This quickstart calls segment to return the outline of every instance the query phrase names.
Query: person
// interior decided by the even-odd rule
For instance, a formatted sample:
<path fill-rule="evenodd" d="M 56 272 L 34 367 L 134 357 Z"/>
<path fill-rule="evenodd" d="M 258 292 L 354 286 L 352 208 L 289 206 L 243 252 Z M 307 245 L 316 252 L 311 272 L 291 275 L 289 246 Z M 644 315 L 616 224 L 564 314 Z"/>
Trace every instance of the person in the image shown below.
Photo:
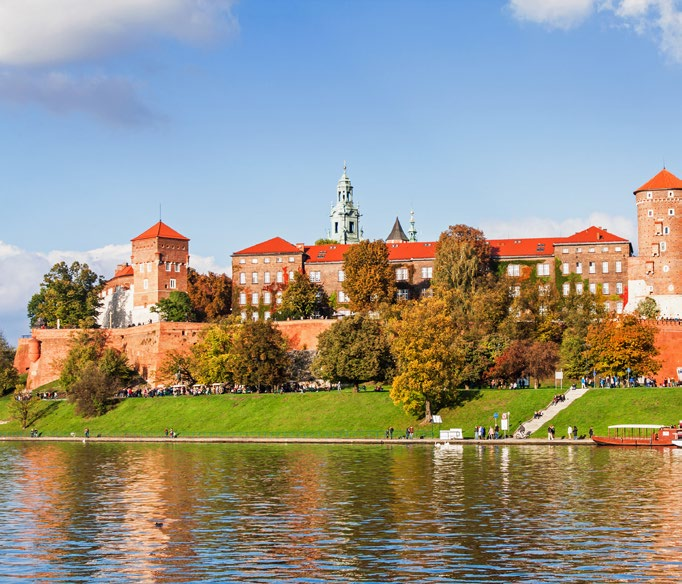
<path fill-rule="evenodd" d="M 588 433 L 590 438 L 591 440 L 594 434 L 593 429 L 591 426 Z"/>
<path fill-rule="evenodd" d="M 574 425 L 573 428 L 573 435 L 574 439 L 578 439 L 578 430 L 576 425 Z"/>
<path fill-rule="evenodd" d="M 480 426 L 479 429 L 479 437 L 481 440 L 485 439 L 486 433 L 486 431 L 485 426 Z"/>
<path fill-rule="evenodd" d="M 554 426 L 552 425 L 551 424 L 548 428 L 548 437 L 547 435 L 548 440 L 554 440 Z"/>
<path fill-rule="evenodd" d="M 84 434 L 86 438 L 89 438 L 90 433 L 89 428 L 85 428 Z"/>
<path fill-rule="evenodd" d="M 337 391 L 341 392 L 341 383 L 339 380 L 337 383 Z"/>
<path fill-rule="evenodd" d="M 389 428 L 389 438 L 392 439 L 393 437 L 394 429 L 391 425 Z"/>
<path fill-rule="evenodd" d="M 573 439 L 573 426 L 569 425 L 567 431 L 569 440 Z"/>

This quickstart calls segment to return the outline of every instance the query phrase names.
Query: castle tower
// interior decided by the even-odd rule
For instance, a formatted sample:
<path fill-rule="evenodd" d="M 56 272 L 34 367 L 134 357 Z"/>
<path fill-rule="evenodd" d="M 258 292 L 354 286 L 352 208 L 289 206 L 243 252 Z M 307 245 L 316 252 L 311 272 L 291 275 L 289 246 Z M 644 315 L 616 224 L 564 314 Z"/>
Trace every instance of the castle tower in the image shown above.
<path fill-rule="evenodd" d="M 411 210 L 410 215 L 410 227 L 408 231 L 408 237 L 409 241 L 414 242 L 418 241 L 417 240 L 417 231 L 415 225 L 414 212 L 415 211 Z"/>
<path fill-rule="evenodd" d="M 401 225 L 398 217 L 397 216 L 392 229 L 390 233 L 386 239 L 386 243 L 399 243 L 408 241 L 408 237 L 405 233 Z"/>
<path fill-rule="evenodd" d="M 344 161 L 344 172 L 337 185 L 337 200 L 330 213 L 331 225 L 330 238 L 340 243 L 357 243 L 361 240 L 362 234 L 359 224 L 360 215 L 359 210 L 354 204 L 353 199 L 353 188 L 349 178 L 346 173 L 346 165 Z"/>
<path fill-rule="evenodd" d="M 634 191 L 637 213 L 639 257 L 631 258 L 631 269 L 628 289 L 629 297 L 627 309 L 634 310 L 642 299 L 652 297 L 656 301 L 662 317 L 673 318 L 682 317 L 682 181 L 664 168 L 650 180 Z"/>
<path fill-rule="evenodd" d="M 160 221 L 158 223 L 131 240 L 132 244 L 131 264 L 134 274 L 133 319 L 158 320 L 158 315 L 149 312 L 149 308 L 157 303 L 160 299 L 168 297 L 173 290 L 187 292 L 187 271 L 189 263 L 188 239 Z"/>

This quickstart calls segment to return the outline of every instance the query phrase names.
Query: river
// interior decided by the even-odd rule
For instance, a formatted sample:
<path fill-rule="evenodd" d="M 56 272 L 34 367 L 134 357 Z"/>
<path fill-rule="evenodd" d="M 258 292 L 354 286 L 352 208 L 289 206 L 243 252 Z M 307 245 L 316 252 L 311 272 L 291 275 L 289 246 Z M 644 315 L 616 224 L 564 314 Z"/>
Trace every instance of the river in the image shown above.
<path fill-rule="evenodd" d="M 682 571 L 682 449 L 617 449 L 568 446 L 536 446 L 464 445 L 441 451 L 425 445 L 364 445 L 51 443 L 36 441 L 0 443 L 0 579 L 4 582 L 393 582 L 677 582 Z"/>

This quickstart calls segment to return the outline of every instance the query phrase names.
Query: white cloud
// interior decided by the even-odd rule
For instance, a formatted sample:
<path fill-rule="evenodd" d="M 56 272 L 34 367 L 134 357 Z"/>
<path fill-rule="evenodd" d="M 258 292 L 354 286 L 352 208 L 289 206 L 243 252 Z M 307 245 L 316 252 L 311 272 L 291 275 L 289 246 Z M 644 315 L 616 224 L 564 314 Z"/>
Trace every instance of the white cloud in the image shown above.
<path fill-rule="evenodd" d="M 43 106 L 56 113 L 64 114 L 76 111 L 84 112 L 111 123 L 122 124 L 144 124 L 162 119 L 155 114 L 139 99 L 135 86 L 127 79 L 102 76 L 92 77 L 76 77 L 63 73 L 54 73 L 41 74 L 18 71 L 0 71 L 0 100 L 19 104 L 32 103 Z"/>
<path fill-rule="evenodd" d="M 509 6 L 515 18 L 519 20 L 532 22 L 545 25 L 554 28 L 568 29 L 581 23 L 591 15 L 595 7 L 596 0 L 509 0 Z"/>
<path fill-rule="evenodd" d="M 202 41 L 237 31 L 237 24 L 231 10 L 235 0 L 3 0 L 0 4 L 0 63 L 8 65 L 40 65 L 78 61 L 121 51 L 155 37 L 169 37 L 184 41 Z"/>
<path fill-rule="evenodd" d="M 488 239 L 501 239 L 521 237 L 565 237 L 592 226 L 600 227 L 613 234 L 627 239 L 636 247 L 637 235 L 636 224 L 631 220 L 622 216 L 611 216 L 604 213 L 593 213 L 587 217 L 570 218 L 560 221 L 535 217 L 526 217 L 516 220 L 484 221 L 480 227 Z"/>
<path fill-rule="evenodd" d="M 682 0 L 509 0 L 508 6 L 514 17 L 521 21 L 527 21 L 545 25 L 554 28 L 568 29 L 579 25 L 594 14 L 600 14 L 615 18 L 617 25 L 626 27 L 641 35 L 656 39 L 662 53 L 675 62 L 682 63 Z"/>

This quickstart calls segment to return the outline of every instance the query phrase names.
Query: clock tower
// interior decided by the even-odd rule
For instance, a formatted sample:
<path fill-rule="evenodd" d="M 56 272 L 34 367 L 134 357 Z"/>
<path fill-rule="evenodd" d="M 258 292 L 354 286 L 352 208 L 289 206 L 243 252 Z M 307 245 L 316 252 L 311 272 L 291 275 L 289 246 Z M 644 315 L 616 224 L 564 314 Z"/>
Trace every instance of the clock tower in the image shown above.
<path fill-rule="evenodd" d="M 331 223 L 330 238 L 342 244 L 353 243 L 358 243 L 362 237 L 362 231 L 359 224 L 360 215 L 359 208 L 353 204 L 353 188 L 346 172 L 346 165 L 344 160 L 343 175 L 339 180 L 337 186 L 337 201 L 332 207 L 330 215 Z"/>

